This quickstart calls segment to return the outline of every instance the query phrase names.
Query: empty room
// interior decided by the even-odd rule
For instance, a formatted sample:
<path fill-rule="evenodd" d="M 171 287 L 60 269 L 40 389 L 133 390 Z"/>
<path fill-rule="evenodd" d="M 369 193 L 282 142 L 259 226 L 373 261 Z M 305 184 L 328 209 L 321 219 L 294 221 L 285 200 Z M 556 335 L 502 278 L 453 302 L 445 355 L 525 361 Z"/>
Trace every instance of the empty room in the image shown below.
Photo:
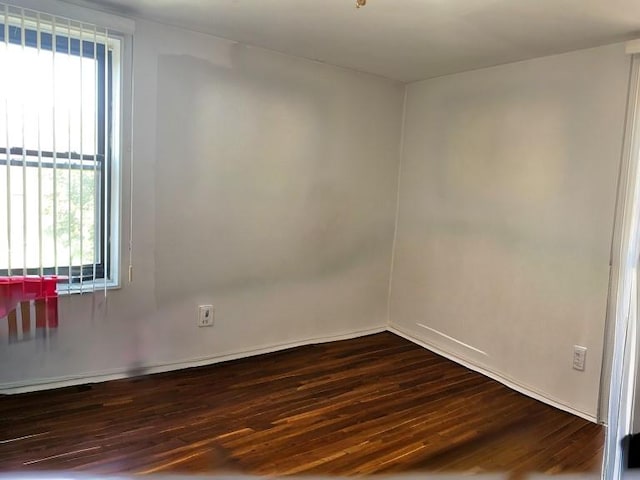
<path fill-rule="evenodd" d="M 621 478 L 634 457 L 633 434 L 640 432 L 640 392 L 636 395 L 637 352 L 638 166 L 640 143 L 640 1 L 571 0 L 0 0 L 0 476 L 68 474 L 73 476 L 194 475 L 325 476 L 469 474 L 515 476 L 570 474 Z"/>

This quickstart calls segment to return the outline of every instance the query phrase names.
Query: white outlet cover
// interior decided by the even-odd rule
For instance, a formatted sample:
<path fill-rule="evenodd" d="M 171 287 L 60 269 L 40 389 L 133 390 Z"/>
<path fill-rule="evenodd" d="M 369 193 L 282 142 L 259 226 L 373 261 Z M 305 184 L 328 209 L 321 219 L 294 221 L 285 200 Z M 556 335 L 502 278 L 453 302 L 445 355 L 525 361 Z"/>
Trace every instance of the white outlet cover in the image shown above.
<path fill-rule="evenodd" d="M 587 348 L 579 345 L 574 345 L 573 358 L 573 369 L 580 371 L 584 371 L 585 369 L 586 358 Z"/>
<path fill-rule="evenodd" d="M 200 305 L 198 311 L 198 327 L 208 327 L 213 326 L 214 322 L 214 315 L 215 311 L 212 305 Z"/>

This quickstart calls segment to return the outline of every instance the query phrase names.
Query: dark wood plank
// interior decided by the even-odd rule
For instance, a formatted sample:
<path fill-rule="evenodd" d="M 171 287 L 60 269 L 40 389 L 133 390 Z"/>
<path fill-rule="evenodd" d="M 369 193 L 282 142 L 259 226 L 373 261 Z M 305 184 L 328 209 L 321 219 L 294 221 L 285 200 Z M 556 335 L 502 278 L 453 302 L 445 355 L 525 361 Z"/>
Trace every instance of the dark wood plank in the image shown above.
<path fill-rule="evenodd" d="M 30 333 L 31 327 L 31 321 L 30 308 L 31 310 L 30 302 L 26 301 L 22 301 L 20 305 L 21 309 L 21 313 L 22 329 L 23 336 L 28 337 Z"/>
<path fill-rule="evenodd" d="M 0 397 L 0 470 L 76 470 L 102 474 L 187 472 L 192 473 L 236 472 L 267 475 L 316 474 L 355 475 L 420 471 L 542 473 L 598 472 L 602 458 L 603 428 L 514 392 L 504 386 L 387 332 L 353 340 L 310 346 L 199 368 L 45 392 Z"/>
<path fill-rule="evenodd" d="M 8 337 L 10 342 L 16 341 L 18 337 L 18 333 L 17 318 L 16 310 L 14 309 L 8 313 L 7 317 L 8 325 Z"/>

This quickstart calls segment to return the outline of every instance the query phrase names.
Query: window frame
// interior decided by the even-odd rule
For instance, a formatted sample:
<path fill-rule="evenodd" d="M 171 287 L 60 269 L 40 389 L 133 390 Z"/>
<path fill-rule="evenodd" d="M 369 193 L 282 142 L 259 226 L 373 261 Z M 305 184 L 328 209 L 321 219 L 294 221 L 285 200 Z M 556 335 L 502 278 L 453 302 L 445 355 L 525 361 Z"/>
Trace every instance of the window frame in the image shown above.
<path fill-rule="evenodd" d="M 46 31 L 47 26 L 41 27 L 39 40 L 37 30 L 30 28 L 26 22 L 17 26 L 8 20 L 6 31 L 4 18 L 0 18 L 0 41 L 5 42 L 5 31 L 9 33 L 7 43 L 22 45 L 22 28 L 24 28 L 25 48 L 38 48 L 64 55 L 73 55 L 96 60 L 98 76 L 97 97 L 97 141 L 98 151 L 94 154 L 80 154 L 73 152 L 48 151 L 29 149 L 30 145 L 0 147 L 0 166 L 7 166 L 54 168 L 64 170 L 86 168 L 94 171 L 93 162 L 90 167 L 83 167 L 84 161 L 97 162 L 98 182 L 99 187 L 94 200 L 99 203 L 96 218 L 96 250 L 95 263 L 75 265 L 59 265 L 50 267 L 1 269 L 0 274 L 57 275 L 68 277 L 69 281 L 63 291 L 74 293 L 101 288 L 118 288 L 120 284 L 119 272 L 120 252 L 119 232 L 121 193 L 121 130 L 123 122 L 121 101 L 123 92 L 125 70 L 121 62 L 127 46 L 124 35 L 115 34 L 107 30 L 107 34 L 100 34 L 99 40 L 86 30 L 84 37 L 70 28 L 70 32 L 55 32 L 55 42 L 51 31 Z M 89 44 L 92 48 L 90 54 L 85 50 Z"/>

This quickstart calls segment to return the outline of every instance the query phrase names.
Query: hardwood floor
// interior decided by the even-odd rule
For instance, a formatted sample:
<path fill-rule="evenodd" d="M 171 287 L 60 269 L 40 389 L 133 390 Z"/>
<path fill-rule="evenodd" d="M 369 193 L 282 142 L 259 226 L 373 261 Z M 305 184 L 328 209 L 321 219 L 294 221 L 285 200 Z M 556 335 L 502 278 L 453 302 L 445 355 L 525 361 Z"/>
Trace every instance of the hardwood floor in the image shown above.
<path fill-rule="evenodd" d="M 602 427 L 542 404 L 387 332 L 357 339 L 306 347 L 200 368 L 53 391 L 0 397 L 0 471 L 51 470 L 75 470 L 102 474 L 174 472 L 198 473 L 231 472 L 266 475 L 317 474 L 351 475 L 423 471 L 545 473 L 596 472 L 600 469 L 604 433 Z"/>

